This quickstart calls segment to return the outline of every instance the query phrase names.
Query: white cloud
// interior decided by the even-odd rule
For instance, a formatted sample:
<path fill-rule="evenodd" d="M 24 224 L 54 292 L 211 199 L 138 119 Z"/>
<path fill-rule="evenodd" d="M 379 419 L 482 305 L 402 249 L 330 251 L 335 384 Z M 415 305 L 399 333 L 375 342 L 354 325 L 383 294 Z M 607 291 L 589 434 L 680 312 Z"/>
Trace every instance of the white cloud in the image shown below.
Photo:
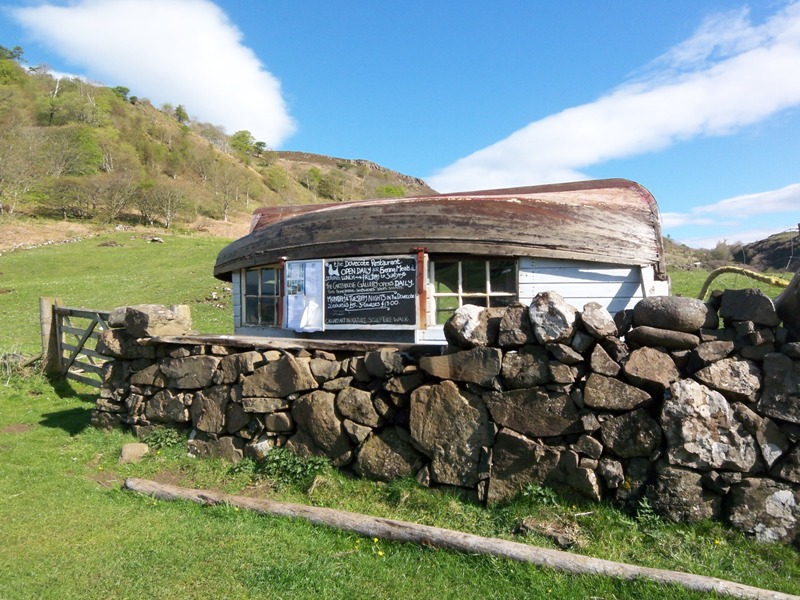
<path fill-rule="evenodd" d="M 680 237 L 683 242 L 693 247 L 712 247 L 723 238 L 718 234 L 720 226 L 724 226 L 725 232 L 724 237 L 729 241 L 740 241 L 746 243 L 762 239 L 785 230 L 786 226 L 800 221 L 800 182 L 778 189 L 733 197 L 710 204 L 697 206 L 687 213 L 662 213 L 663 231 L 671 234 L 676 229 L 682 227 L 702 226 L 707 233 L 699 237 L 691 238 Z"/>
<path fill-rule="evenodd" d="M 740 222 L 755 216 L 762 216 L 773 213 L 800 213 L 800 183 L 794 183 L 779 189 L 738 196 L 722 200 L 712 204 L 695 206 L 689 213 L 662 213 L 662 219 L 665 227 L 675 227 L 687 224 L 703 224 L 724 219 Z"/>
<path fill-rule="evenodd" d="M 444 191 L 524 185 L 586 178 L 580 170 L 594 164 L 653 151 L 696 137 L 726 135 L 790 107 L 800 105 L 800 78 L 793 75 L 800 72 L 800 1 L 789 6 L 760 26 L 752 25 L 743 11 L 714 17 L 703 24 L 692 38 L 680 44 L 652 63 L 648 77 L 629 82 L 591 103 L 571 108 L 534 122 L 501 141 L 461 159 L 426 179 L 433 188 Z"/>
<path fill-rule="evenodd" d="M 254 53 L 244 45 L 241 33 L 218 6 L 208 0 L 79 0 L 67 6 L 49 4 L 15 9 L 12 14 L 30 33 L 73 64 L 86 69 L 90 77 L 130 88 L 131 94 L 151 99 L 156 105 L 166 102 L 184 105 L 189 113 L 204 121 L 224 126 L 229 133 L 245 129 L 272 147 L 277 147 L 296 129 L 281 94 L 280 82 L 266 70 Z"/>

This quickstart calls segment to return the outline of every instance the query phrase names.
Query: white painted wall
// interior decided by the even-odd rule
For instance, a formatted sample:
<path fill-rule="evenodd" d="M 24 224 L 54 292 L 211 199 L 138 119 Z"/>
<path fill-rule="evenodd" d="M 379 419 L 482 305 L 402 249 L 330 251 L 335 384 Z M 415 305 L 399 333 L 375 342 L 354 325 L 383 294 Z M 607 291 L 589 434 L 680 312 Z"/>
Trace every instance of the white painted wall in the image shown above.
<path fill-rule="evenodd" d="M 234 327 L 235 331 L 239 329 L 242 325 L 243 312 L 242 303 L 242 288 L 241 283 L 242 275 L 242 271 L 233 271 L 232 276 L 233 313 Z"/>
<path fill-rule="evenodd" d="M 586 303 L 593 301 L 605 306 L 612 314 L 627 308 L 631 308 L 642 298 L 657 293 L 659 288 L 653 280 L 652 267 L 631 266 L 551 259 L 521 258 L 519 266 L 519 299 L 524 304 L 529 304 L 537 293 L 548 291 L 556 291 L 570 304 L 581 311 Z M 644 285 L 643 276 L 645 270 L 650 272 L 648 290 Z M 668 286 L 662 293 L 668 293 Z"/>

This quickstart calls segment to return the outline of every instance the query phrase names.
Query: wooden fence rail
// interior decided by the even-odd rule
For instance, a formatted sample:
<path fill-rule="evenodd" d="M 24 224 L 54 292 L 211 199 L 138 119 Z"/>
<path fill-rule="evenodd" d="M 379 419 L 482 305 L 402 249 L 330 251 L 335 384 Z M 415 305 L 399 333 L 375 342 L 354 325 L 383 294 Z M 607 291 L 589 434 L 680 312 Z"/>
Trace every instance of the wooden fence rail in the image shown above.
<path fill-rule="evenodd" d="M 107 321 L 111 311 L 68 307 L 58 298 L 40 298 L 40 316 L 42 332 L 42 359 L 45 372 L 58 375 L 98 388 L 102 385 L 103 370 L 102 366 L 108 359 L 97 353 L 95 349 L 100 333 L 109 328 Z"/>

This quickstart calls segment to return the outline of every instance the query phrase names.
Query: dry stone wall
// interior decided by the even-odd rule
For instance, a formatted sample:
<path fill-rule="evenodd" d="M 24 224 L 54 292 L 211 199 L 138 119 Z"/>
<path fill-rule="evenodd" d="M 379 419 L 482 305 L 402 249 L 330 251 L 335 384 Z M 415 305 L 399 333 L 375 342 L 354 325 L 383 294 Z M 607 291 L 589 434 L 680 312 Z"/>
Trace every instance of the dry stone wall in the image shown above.
<path fill-rule="evenodd" d="M 450 344 L 443 352 L 382 349 L 366 352 L 236 347 L 222 339 L 180 338 L 183 343 L 160 342 L 140 335 L 160 336 L 161 323 L 173 336 L 177 320 L 156 307 L 126 307 L 111 321 L 120 327 L 103 333 L 98 349 L 114 359 L 106 365 L 105 381 L 92 419 L 98 427 L 129 425 L 139 436 L 160 425 L 191 428 L 189 451 L 199 456 L 263 459 L 271 449 L 282 446 L 302 456 L 321 456 L 368 479 L 385 480 L 411 476 L 426 486 L 455 486 L 473 491 L 477 499 L 493 504 L 505 501 L 532 485 L 551 487 L 577 500 L 609 500 L 634 510 L 645 497 L 656 511 L 674 521 L 722 519 L 762 540 L 800 540 L 800 342 L 783 329 L 770 299 L 754 289 L 716 294 L 709 303 L 681 297 L 652 297 L 613 317 L 601 306 L 592 302 L 579 311 L 554 293 L 540 293 L 530 305 L 495 309 L 463 308 L 444 327 Z"/>

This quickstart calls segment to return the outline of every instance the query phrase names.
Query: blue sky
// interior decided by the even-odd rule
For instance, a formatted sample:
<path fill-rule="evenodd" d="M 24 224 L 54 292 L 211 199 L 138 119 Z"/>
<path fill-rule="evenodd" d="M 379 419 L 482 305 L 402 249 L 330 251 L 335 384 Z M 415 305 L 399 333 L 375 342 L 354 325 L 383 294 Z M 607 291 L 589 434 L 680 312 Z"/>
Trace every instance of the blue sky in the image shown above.
<path fill-rule="evenodd" d="M 245 128 L 273 148 L 372 160 L 386 167 L 424 178 L 439 192 L 613 177 L 631 178 L 651 190 L 660 205 L 665 234 L 693 246 L 713 246 L 717 240 L 752 241 L 800 224 L 800 0 L 723 1 L 719 0 L 617 1 L 350 1 L 77 0 L 72 2 L 0 2 L 0 45 L 23 47 L 29 65 L 47 64 L 53 72 L 84 76 L 107 85 L 122 85 L 157 104 L 183 104 L 194 118 L 223 125 L 229 133 Z"/>

